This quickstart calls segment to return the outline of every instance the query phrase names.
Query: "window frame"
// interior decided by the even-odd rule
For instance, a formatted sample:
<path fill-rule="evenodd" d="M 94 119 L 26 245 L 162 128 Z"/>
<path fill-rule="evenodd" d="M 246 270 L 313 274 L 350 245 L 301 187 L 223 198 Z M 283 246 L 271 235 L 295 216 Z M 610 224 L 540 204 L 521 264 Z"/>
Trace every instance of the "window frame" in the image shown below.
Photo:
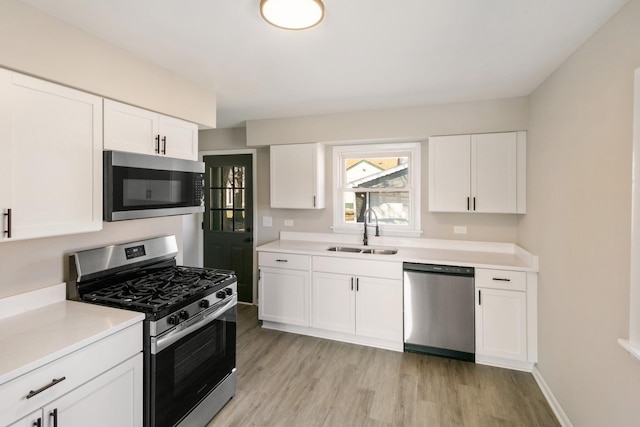
<path fill-rule="evenodd" d="M 334 173 L 333 198 L 333 231 L 337 233 L 354 234 L 363 233 L 363 223 L 345 223 L 344 218 L 344 192 L 351 190 L 346 188 L 346 170 L 343 171 L 344 159 L 357 157 L 368 158 L 408 157 L 408 186 L 400 191 L 409 191 L 409 224 L 405 225 L 391 224 L 380 224 L 380 236 L 413 237 L 419 237 L 422 233 L 420 226 L 421 220 L 421 142 L 400 142 L 394 143 L 349 145 L 335 145 L 332 152 Z M 378 191 L 367 191 L 370 192 L 391 192 L 399 190 L 392 188 L 382 188 Z"/>

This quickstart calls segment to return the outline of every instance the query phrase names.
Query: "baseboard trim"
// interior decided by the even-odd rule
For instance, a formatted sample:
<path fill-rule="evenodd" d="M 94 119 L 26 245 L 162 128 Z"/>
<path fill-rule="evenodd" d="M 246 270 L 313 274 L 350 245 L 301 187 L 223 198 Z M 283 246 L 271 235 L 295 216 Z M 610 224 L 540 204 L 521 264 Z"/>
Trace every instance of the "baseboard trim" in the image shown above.
<path fill-rule="evenodd" d="M 557 400 L 536 366 L 535 366 L 532 372 L 533 376 L 542 392 L 557 418 L 559 423 L 564 427 L 573 427 L 572 423 L 566 414 Z"/>

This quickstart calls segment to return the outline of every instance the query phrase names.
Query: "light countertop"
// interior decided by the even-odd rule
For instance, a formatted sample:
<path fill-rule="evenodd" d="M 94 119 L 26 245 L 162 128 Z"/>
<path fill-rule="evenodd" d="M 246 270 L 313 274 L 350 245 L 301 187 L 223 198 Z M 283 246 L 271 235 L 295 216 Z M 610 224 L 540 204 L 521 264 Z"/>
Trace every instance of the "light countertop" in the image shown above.
<path fill-rule="evenodd" d="M 19 376 L 137 323 L 145 319 L 142 313 L 105 307 L 87 303 L 63 300 L 38 308 L 8 317 L 0 320 L 0 385 L 5 383 Z"/>
<path fill-rule="evenodd" d="M 439 241 L 431 241 L 425 240 L 423 247 L 415 246 L 402 246 L 407 242 L 403 239 L 399 239 L 395 242 L 389 239 L 366 247 L 369 248 L 391 248 L 399 250 L 395 255 L 380 255 L 326 251 L 330 246 L 345 246 L 363 248 L 362 244 L 342 241 L 330 241 L 330 237 L 317 237 L 309 233 L 288 233 L 285 238 L 259 246 L 258 251 L 269 251 L 286 253 L 358 259 L 368 259 L 380 261 L 408 262 L 469 266 L 473 267 L 528 271 L 534 272 L 538 270 L 537 258 L 516 245 L 512 244 Z"/>

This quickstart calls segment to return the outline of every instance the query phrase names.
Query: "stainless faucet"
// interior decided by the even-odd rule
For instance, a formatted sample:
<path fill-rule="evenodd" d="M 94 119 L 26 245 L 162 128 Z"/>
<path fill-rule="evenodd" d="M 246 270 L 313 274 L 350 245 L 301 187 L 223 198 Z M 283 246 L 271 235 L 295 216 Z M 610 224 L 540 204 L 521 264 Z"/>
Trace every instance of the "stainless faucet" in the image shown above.
<path fill-rule="evenodd" d="M 367 222 L 367 214 L 368 212 L 372 212 L 374 214 L 376 231 L 374 236 L 378 237 L 380 236 L 379 232 L 379 228 L 377 215 L 375 211 L 371 208 L 367 208 L 364 212 L 364 226 L 363 243 L 365 246 L 368 245 Z"/>

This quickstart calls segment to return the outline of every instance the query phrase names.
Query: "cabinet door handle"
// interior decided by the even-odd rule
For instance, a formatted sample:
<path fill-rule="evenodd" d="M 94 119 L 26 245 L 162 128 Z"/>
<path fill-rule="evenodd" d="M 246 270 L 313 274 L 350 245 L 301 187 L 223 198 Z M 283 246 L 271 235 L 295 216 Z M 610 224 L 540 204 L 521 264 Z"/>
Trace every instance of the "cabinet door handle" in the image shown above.
<path fill-rule="evenodd" d="M 470 197 L 467 197 L 467 209 L 469 212 L 470 208 Z"/>
<path fill-rule="evenodd" d="M 11 238 L 12 236 L 12 209 L 7 209 L 7 213 L 2 214 L 7 217 L 7 230 L 3 230 L 4 234 L 7 234 L 7 238 Z"/>
<path fill-rule="evenodd" d="M 354 289 L 354 279 L 352 276 L 350 280 L 351 287 L 351 291 L 355 290 Z"/>
<path fill-rule="evenodd" d="M 52 416 L 53 418 L 53 427 L 58 427 L 58 413 L 57 408 L 52 411 L 49 413 L 50 420 Z"/>
<path fill-rule="evenodd" d="M 159 154 L 160 154 L 160 136 L 159 134 L 155 136 L 156 146 L 155 152 Z"/>
<path fill-rule="evenodd" d="M 167 155 L 166 154 L 166 144 L 167 146 L 166 136 L 164 136 L 162 137 L 163 147 L 163 154 Z"/>
<path fill-rule="evenodd" d="M 359 291 L 359 278 L 356 278 L 356 291 Z"/>
<path fill-rule="evenodd" d="M 42 427 L 42 418 L 38 417 L 37 420 L 34 421 L 32 425 L 32 427 Z"/>
<path fill-rule="evenodd" d="M 512 280 L 508 278 L 499 278 L 495 277 L 491 279 L 494 281 L 498 281 L 509 282 Z"/>
<path fill-rule="evenodd" d="M 274 261 L 279 262 L 283 262 L 285 263 L 289 261 L 286 259 L 277 259 Z"/>
<path fill-rule="evenodd" d="M 476 211 L 476 197 L 473 197 L 473 210 Z"/>
<path fill-rule="evenodd" d="M 313 196 L 313 207 L 316 207 L 316 196 Z"/>
<path fill-rule="evenodd" d="M 26 399 L 29 399 L 55 385 L 65 380 L 66 378 L 67 377 L 62 377 L 58 379 L 53 379 L 50 383 L 36 390 L 32 390 L 27 394 Z"/>
<path fill-rule="evenodd" d="M 478 290 L 478 305 L 481 305 L 481 290 Z"/>

